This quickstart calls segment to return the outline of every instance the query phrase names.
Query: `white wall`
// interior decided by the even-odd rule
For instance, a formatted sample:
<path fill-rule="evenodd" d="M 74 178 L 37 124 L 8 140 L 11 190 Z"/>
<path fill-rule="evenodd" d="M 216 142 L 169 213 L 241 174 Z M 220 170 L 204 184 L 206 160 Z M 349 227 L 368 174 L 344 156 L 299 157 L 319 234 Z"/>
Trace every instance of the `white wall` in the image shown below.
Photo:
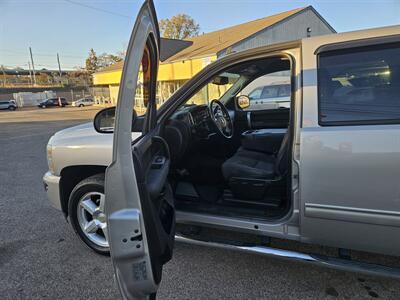
<path fill-rule="evenodd" d="M 31 92 L 24 92 L 14 93 L 12 97 L 16 100 L 18 108 L 19 107 L 34 106 L 38 105 L 41 101 L 46 99 L 49 98 L 55 98 L 57 94 L 53 91 L 42 91 L 44 92 L 39 92 L 35 93 Z"/>
<path fill-rule="evenodd" d="M 307 28 L 311 29 L 310 37 L 319 35 L 332 34 L 334 31 L 323 21 L 320 18 L 311 8 L 308 8 L 299 13 L 265 29 L 243 40 L 229 48 L 231 48 L 233 52 L 237 52 L 258 47 L 296 40 L 307 37 Z M 216 55 L 219 57 L 224 55 L 226 50 L 222 50 Z"/>

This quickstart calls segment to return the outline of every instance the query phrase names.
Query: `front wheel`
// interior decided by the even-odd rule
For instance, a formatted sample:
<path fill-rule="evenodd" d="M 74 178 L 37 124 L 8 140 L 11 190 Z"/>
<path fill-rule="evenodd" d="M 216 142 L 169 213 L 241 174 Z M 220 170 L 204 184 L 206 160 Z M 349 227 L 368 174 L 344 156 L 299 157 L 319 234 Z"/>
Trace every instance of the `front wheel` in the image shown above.
<path fill-rule="evenodd" d="M 82 104 L 80 104 L 79 107 L 84 107 L 84 105 Z"/>
<path fill-rule="evenodd" d="M 105 197 L 104 190 L 104 174 L 97 174 L 81 181 L 81 182 L 77 184 L 70 195 L 68 212 L 71 223 L 74 230 L 83 242 L 93 250 L 98 253 L 105 255 L 109 255 L 109 249 L 106 216 L 104 212 Z"/>
<path fill-rule="evenodd" d="M 9 110 L 14 111 L 16 110 L 16 107 L 15 106 L 11 106 L 10 105 Z"/>

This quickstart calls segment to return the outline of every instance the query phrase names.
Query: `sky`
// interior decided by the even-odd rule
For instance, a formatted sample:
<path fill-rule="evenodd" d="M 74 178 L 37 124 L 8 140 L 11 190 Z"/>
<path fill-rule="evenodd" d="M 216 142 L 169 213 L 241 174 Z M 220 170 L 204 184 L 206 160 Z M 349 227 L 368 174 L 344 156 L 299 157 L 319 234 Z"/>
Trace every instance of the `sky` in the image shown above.
<path fill-rule="evenodd" d="M 83 66 L 90 48 L 94 49 L 97 54 L 108 53 L 115 53 L 125 50 L 136 16 L 139 0 L 0 0 L 1 19 L 0 24 L 0 65 L 7 67 L 19 67 L 27 68 L 29 59 L 29 46 L 32 50 L 36 69 L 57 69 L 56 56 L 59 52 L 62 70 Z M 271 1 L 267 0 L 154 0 L 158 19 L 164 19 L 180 13 L 189 14 L 200 26 L 200 33 L 205 33 L 242 23 L 296 8 L 311 5 L 339 32 L 390 25 L 400 25 L 400 0 L 329 0 L 310 1 L 290 0 Z"/>

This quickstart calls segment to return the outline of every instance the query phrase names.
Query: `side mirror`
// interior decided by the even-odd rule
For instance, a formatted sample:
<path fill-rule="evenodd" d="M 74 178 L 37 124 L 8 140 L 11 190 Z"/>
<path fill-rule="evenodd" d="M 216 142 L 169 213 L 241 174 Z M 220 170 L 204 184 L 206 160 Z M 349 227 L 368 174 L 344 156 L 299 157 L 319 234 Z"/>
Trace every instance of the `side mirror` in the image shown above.
<path fill-rule="evenodd" d="M 97 132 L 102 133 L 113 133 L 114 131 L 115 119 L 116 107 L 110 107 L 99 111 L 95 116 L 94 119 L 94 127 Z M 137 114 L 135 110 L 133 110 L 132 121 L 132 131 L 135 131 L 135 126 L 136 122 L 138 119 Z"/>
<path fill-rule="evenodd" d="M 113 133 L 114 129 L 115 116 L 116 108 L 114 107 L 111 107 L 103 109 L 96 114 L 94 118 L 94 127 L 97 132 L 102 133 Z"/>
<path fill-rule="evenodd" d="M 242 109 L 248 108 L 250 105 L 250 99 L 249 97 L 245 95 L 242 95 L 237 98 L 237 105 Z"/>

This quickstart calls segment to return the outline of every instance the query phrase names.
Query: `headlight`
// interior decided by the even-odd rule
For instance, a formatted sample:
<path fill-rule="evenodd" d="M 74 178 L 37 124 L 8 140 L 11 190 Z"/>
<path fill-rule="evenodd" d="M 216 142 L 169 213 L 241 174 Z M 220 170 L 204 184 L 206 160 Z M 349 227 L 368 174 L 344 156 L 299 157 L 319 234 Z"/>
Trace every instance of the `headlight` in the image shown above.
<path fill-rule="evenodd" d="M 54 174 L 55 172 L 55 170 L 53 158 L 53 147 L 50 143 L 48 144 L 47 145 L 47 159 L 49 171 Z"/>

